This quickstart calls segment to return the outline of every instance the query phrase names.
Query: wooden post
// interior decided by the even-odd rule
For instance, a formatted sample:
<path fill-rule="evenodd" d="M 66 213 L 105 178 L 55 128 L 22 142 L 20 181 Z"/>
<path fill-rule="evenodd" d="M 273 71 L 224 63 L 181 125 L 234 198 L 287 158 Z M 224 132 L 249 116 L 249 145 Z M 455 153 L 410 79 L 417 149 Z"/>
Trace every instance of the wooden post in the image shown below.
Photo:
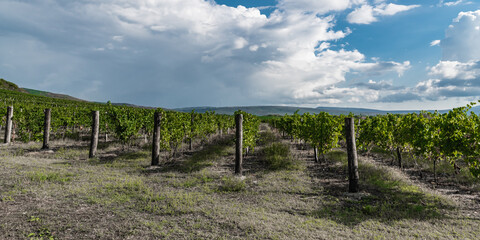
<path fill-rule="evenodd" d="M 161 131 L 160 133 L 161 123 L 161 117 L 162 117 L 160 112 L 155 112 L 154 115 L 154 126 L 153 137 L 152 156 L 152 160 L 151 165 L 154 166 L 159 164 L 160 148 L 160 137 Z"/>
<path fill-rule="evenodd" d="M 108 142 L 108 125 L 109 124 L 105 123 L 105 142 Z"/>
<path fill-rule="evenodd" d="M 5 134 L 4 143 L 6 143 L 7 144 L 11 142 L 12 128 L 13 107 L 14 106 L 8 106 L 7 108 L 6 123 L 5 130 Z"/>
<path fill-rule="evenodd" d="M 358 183 L 359 179 L 358 168 L 358 164 L 356 148 L 355 135 L 354 122 L 354 118 L 345 118 L 346 143 L 347 143 L 348 164 L 349 184 L 349 192 L 354 193 L 359 191 L 359 187 Z"/>
<path fill-rule="evenodd" d="M 397 147 L 396 149 L 398 161 L 398 165 L 401 170 L 403 167 L 402 156 L 400 147 Z"/>
<path fill-rule="evenodd" d="M 89 158 L 94 158 L 96 155 L 98 143 L 99 131 L 99 111 L 92 111 L 92 127 L 91 132 L 92 130 L 90 149 L 89 154 Z"/>
<path fill-rule="evenodd" d="M 194 125 L 194 120 L 195 116 L 193 111 L 191 114 L 191 123 L 190 130 L 189 145 L 189 149 L 191 152 L 193 148 L 192 144 L 193 146 L 193 141 Z"/>
<path fill-rule="evenodd" d="M 44 118 L 44 129 L 43 140 L 43 144 L 42 149 L 49 149 L 49 141 L 50 133 L 51 115 L 51 110 L 50 108 L 44 110 L 45 117 Z"/>
<path fill-rule="evenodd" d="M 242 114 L 238 114 L 235 116 L 236 126 L 236 145 L 235 166 L 235 174 L 240 175 L 242 175 L 242 171 L 243 171 L 242 167 L 243 155 L 243 116 Z"/>

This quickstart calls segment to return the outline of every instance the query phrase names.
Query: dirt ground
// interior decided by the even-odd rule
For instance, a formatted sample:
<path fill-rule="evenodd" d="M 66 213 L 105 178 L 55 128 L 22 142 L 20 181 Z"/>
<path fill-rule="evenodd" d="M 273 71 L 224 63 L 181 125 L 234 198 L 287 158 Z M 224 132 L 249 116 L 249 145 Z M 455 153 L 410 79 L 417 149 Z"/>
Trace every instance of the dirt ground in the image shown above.
<path fill-rule="evenodd" d="M 150 167 L 151 152 L 148 143 L 128 148 L 113 142 L 99 144 L 98 158 L 88 160 L 88 142 L 54 141 L 50 150 L 42 151 L 39 143 L 0 146 L 0 239 L 476 239 L 480 234 L 480 198 L 477 182 L 463 184 L 441 175 L 438 184 L 432 184 L 429 177 L 419 177 L 418 170 L 408 168 L 401 171 L 381 155 L 365 156 L 359 154 L 360 192 L 353 194 L 347 192 L 346 154 L 343 149 L 336 149 L 326 154 L 326 159 L 318 164 L 314 162 L 312 149 L 305 149 L 304 145 L 283 138 L 267 126 L 262 126 L 264 142 L 244 158 L 244 177 L 233 176 L 234 162 L 234 143 L 232 135 L 215 136 L 204 142 L 197 141 L 192 152 L 185 146 L 175 158 L 169 152 L 162 153 L 162 165 Z M 270 170 L 261 159 L 262 148 L 270 146 L 272 139 L 289 147 L 291 156 L 297 167 L 290 169 Z"/>

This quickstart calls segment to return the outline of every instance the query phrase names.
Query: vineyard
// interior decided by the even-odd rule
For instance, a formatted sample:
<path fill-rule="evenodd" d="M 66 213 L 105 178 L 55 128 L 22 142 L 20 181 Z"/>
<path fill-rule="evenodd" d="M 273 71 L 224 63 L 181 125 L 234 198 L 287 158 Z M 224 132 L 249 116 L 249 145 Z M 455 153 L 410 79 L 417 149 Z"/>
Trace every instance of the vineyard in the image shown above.
<path fill-rule="evenodd" d="M 356 116 L 331 115 L 324 112 L 317 114 L 297 114 L 262 118 L 238 110 L 234 116 L 192 112 L 186 113 L 157 108 L 152 109 L 49 98 L 0 89 L 0 113 L 5 144 L 0 149 L 0 210 L 3 217 L 0 221 L 0 239 L 230 239 L 329 239 L 333 238 L 356 239 L 418 238 L 423 239 L 453 238 L 472 239 L 479 234 L 480 212 L 480 117 L 468 111 L 475 103 L 445 113 L 425 112 L 400 115 Z M 456 195 L 448 196 L 441 190 L 444 185 L 456 190 Z M 98 153 L 91 150 L 94 141 L 98 141 Z M 352 177 L 357 185 L 352 188 Z"/>
<path fill-rule="evenodd" d="M 146 140 L 152 136 L 154 123 L 153 117 L 155 112 L 159 112 L 162 116 L 161 129 L 161 147 L 163 151 L 171 151 L 174 156 L 182 142 L 187 141 L 191 142 L 197 139 L 205 139 L 213 133 L 226 131 L 234 126 L 233 117 L 225 115 L 216 115 L 212 112 L 202 114 L 196 113 L 183 113 L 159 109 L 148 109 L 123 106 L 115 106 L 109 103 L 105 104 L 56 99 L 36 96 L 4 90 L 0 90 L 0 106 L 0 113 L 3 117 L 3 124 L 6 120 L 7 106 L 12 106 L 14 111 L 12 120 L 13 124 L 13 130 L 12 141 L 30 142 L 43 140 L 44 130 L 44 109 L 51 109 L 51 140 L 68 138 L 79 140 L 89 136 L 92 124 L 92 111 L 99 111 L 99 121 L 100 135 L 104 137 L 104 141 L 109 141 L 109 137 L 121 142 L 127 146 L 142 136 Z"/>
<path fill-rule="evenodd" d="M 414 160 L 420 158 L 425 159 L 432 163 L 435 173 L 437 162 L 442 161 L 449 162 L 456 171 L 460 170 L 459 164 L 467 166 L 471 174 L 475 177 L 480 177 L 480 119 L 478 115 L 469 112 L 472 106 L 477 103 L 473 102 L 465 107 L 456 108 L 444 114 L 426 112 L 397 115 L 392 114 L 364 117 L 356 117 L 355 126 L 357 138 L 357 144 L 360 151 L 370 153 L 374 147 L 391 153 L 392 160 L 398 162 L 398 167 L 402 168 L 402 156 L 406 154 Z M 339 146 L 344 138 L 343 120 L 346 116 L 334 116 L 324 113 L 313 115 L 306 113 L 301 115 L 295 114 L 272 120 L 271 124 L 290 136 L 294 139 L 300 139 L 314 148 L 316 162 L 319 154 L 323 155 L 332 149 Z"/>

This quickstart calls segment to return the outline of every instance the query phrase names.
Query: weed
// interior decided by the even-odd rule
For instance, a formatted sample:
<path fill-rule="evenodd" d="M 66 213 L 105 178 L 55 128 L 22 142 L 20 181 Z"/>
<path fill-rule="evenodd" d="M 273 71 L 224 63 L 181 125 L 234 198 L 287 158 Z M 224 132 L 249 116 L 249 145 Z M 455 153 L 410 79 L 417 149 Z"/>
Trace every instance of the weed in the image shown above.
<path fill-rule="evenodd" d="M 61 174 L 63 173 L 53 172 L 48 172 L 44 170 L 42 171 L 36 171 L 28 172 L 27 175 L 31 181 L 43 183 L 44 182 L 50 182 L 65 183 L 71 181 L 73 176 L 76 176 L 73 174 L 69 173 Z"/>
<path fill-rule="evenodd" d="M 139 201 L 137 204 L 137 208 L 144 211 L 164 215 L 179 215 L 184 214 L 191 213 L 195 212 L 199 204 L 206 200 L 206 196 L 204 194 L 195 192 L 166 192 L 158 194 L 151 192 L 150 193 L 139 196 Z"/>
<path fill-rule="evenodd" d="M 124 203 L 133 201 L 131 199 L 136 199 L 140 196 L 144 194 L 149 194 L 153 191 L 146 186 L 144 182 L 140 179 L 134 178 L 126 178 L 121 180 L 117 180 L 113 182 L 104 184 L 102 188 L 96 188 L 97 192 L 104 196 L 99 199 L 107 202 Z"/>
<path fill-rule="evenodd" d="M 286 169 L 290 170 L 299 169 L 299 163 L 293 159 L 289 146 L 285 144 L 281 143 L 274 143 L 262 149 L 261 155 L 261 159 L 268 169 L 273 170 L 277 170 Z"/>
<path fill-rule="evenodd" d="M 382 221 L 396 221 L 402 219 L 440 219 L 445 218 L 438 209 L 453 209 L 452 205 L 444 200 L 431 194 L 423 192 L 418 186 L 409 184 L 397 177 L 396 177 L 385 168 L 380 168 L 372 164 L 366 163 L 362 163 L 359 167 L 361 187 L 365 192 L 357 197 L 349 197 L 349 195 L 340 198 L 340 202 L 335 202 L 325 201 L 321 209 L 313 213 L 313 215 L 324 217 L 332 217 L 336 220 L 344 224 L 356 224 L 371 218 L 382 219 Z"/>
<path fill-rule="evenodd" d="M 189 188 L 208 183 L 214 181 L 214 176 L 210 173 L 204 169 L 204 170 L 201 171 L 197 173 L 192 174 L 187 177 L 186 176 L 186 180 L 175 185 L 178 186 Z"/>
<path fill-rule="evenodd" d="M 41 217 L 34 216 L 30 216 L 30 217 L 28 221 L 38 226 L 38 229 L 34 232 L 28 234 L 27 237 L 31 240 L 52 240 L 56 239 L 53 234 L 53 233 L 49 228 L 49 227 L 43 224 L 42 223 L 42 219 L 39 218 Z"/>
<path fill-rule="evenodd" d="M 271 131 L 267 131 L 263 132 L 260 132 L 259 140 L 258 141 L 258 145 L 260 145 L 261 146 L 270 144 L 276 142 L 278 139 L 277 135 Z"/>
<path fill-rule="evenodd" d="M 2 196 L 0 199 L 0 201 L 5 202 L 12 202 L 16 200 L 10 195 L 6 195 L 8 196 Z"/>
<path fill-rule="evenodd" d="M 56 150 L 54 155 L 56 158 L 67 159 L 79 159 L 82 157 L 83 157 L 88 154 L 87 149 L 83 148 L 74 148 L 60 147 L 60 148 Z"/>
<path fill-rule="evenodd" d="M 28 237 L 31 240 L 52 240 L 56 239 L 51 232 L 48 227 L 40 227 L 36 232 L 28 234 L 27 238 Z"/>
<path fill-rule="evenodd" d="M 15 148 L 14 156 L 23 156 L 25 154 L 25 150 L 21 148 L 17 148 L 16 150 Z"/>
<path fill-rule="evenodd" d="M 218 190 L 221 192 L 238 192 L 245 191 L 246 187 L 246 185 L 245 181 L 238 177 L 228 177 L 226 176 L 222 178 L 222 183 L 219 187 Z"/>
<path fill-rule="evenodd" d="M 229 154 L 229 148 L 230 148 L 229 144 L 230 138 L 225 140 L 221 141 L 217 144 L 209 145 L 200 151 L 195 153 L 191 157 L 184 161 L 179 164 L 172 166 L 170 170 L 175 170 L 184 173 L 190 173 L 199 171 L 208 167 L 213 166 L 214 162 L 221 158 L 221 157 L 225 156 Z"/>
<path fill-rule="evenodd" d="M 325 154 L 326 159 L 327 159 L 330 161 L 339 163 L 347 165 L 347 159 L 348 161 L 347 157 L 348 157 L 346 152 L 339 150 L 332 150 Z"/>

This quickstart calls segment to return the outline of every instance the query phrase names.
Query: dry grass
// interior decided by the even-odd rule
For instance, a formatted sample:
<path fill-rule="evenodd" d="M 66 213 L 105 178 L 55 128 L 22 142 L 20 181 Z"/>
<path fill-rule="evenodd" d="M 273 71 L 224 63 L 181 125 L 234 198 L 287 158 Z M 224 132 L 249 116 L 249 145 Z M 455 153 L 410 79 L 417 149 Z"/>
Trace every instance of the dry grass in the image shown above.
<path fill-rule="evenodd" d="M 272 171 L 263 166 L 256 155 L 248 156 L 245 160 L 246 178 L 233 177 L 234 150 L 231 138 L 224 138 L 192 153 L 188 152 L 157 167 L 150 167 L 150 153 L 147 149 L 133 148 L 128 151 L 121 151 L 121 147 L 115 144 L 102 146 L 97 159 L 87 160 L 88 147 L 55 143 L 53 152 L 40 152 L 35 144 L 0 147 L 0 239 L 417 239 L 475 239 L 480 233 L 480 218 L 464 215 L 458 206 L 439 193 L 429 191 L 408 180 L 404 175 L 393 172 L 387 167 L 380 167 L 372 162 L 363 161 L 360 168 L 362 193 L 356 194 L 346 194 L 345 154 L 341 151 L 334 151 L 326 155 L 326 162 L 314 164 L 308 152 L 291 147 L 291 156 L 305 167 L 297 169 Z M 271 134 L 264 134 L 268 139 L 263 144 L 268 144 L 273 139 Z"/>

